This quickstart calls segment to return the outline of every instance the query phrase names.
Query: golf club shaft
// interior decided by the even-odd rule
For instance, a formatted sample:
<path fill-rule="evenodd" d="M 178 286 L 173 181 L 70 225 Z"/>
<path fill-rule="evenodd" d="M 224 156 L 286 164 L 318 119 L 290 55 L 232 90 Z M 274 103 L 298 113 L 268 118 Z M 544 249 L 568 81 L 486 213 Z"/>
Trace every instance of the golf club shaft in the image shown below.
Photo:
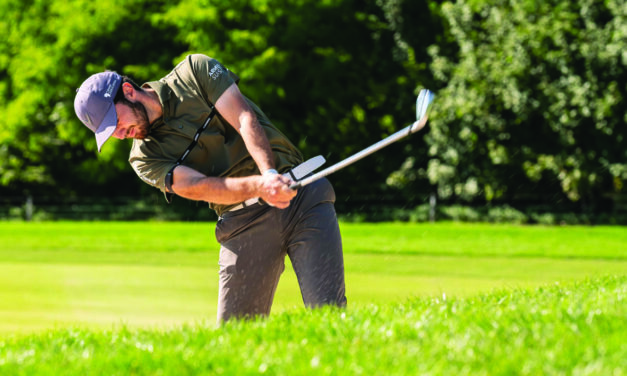
<path fill-rule="evenodd" d="M 311 176 L 291 185 L 290 188 L 297 189 L 316 181 L 321 178 L 329 175 L 375 152 L 390 144 L 395 142 L 421 129 L 423 124 L 418 124 L 421 122 L 417 121 L 416 122 L 402 129 L 380 141 L 346 159 L 335 164 Z"/>

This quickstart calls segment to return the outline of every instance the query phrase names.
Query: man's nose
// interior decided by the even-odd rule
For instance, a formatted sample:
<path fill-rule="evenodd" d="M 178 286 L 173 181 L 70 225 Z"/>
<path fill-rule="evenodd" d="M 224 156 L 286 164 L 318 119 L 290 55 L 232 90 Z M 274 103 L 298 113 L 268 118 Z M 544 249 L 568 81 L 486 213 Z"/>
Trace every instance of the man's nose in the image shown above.
<path fill-rule="evenodd" d="M 125 132 L 122 131 L 120 125 L 119 127 L 119 123 L 116 127 L 116 129 L 113 134 L 113 138 L 114 137 L 118 139 L 124 139 L 125 135 Z"/>

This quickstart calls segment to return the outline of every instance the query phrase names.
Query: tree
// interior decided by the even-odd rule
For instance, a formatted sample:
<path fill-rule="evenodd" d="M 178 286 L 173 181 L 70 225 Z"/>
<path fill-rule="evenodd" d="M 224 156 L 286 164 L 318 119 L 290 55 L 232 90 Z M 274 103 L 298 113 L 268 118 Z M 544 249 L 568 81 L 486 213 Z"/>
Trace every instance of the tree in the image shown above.
<path fill-rule="evenodd" d="M 128 143 L 108 143 L 98 157 L 93 134 L 80 123 L 74 113 L 73 104 L 76 88 L 91 74 L 107 69 L 133 73 L 140 79 L 166 72 L 172 61 L 183 49 L 169 38 L 173 33 L 166 27 L 153 22 L 144 14 L 151 14 L 163 7 L 166 2 L 131 0 L 118 4 L 109 2 L 75 1 L 10 1 L 0 3 L 4 17 L 0 24 L 3 42 L 0 46 L 0 111 L 3 115 L 0 119 L 0 185 L 9 190 L 47 195 L 95 195 L 99 193 L 115 194 L 124 186 L 128 193 L 128 185 L 123 183 L 131 173 L 126 162 L 129 147 Z M 142 8 L 146 13 L 136 11 Z"/>
<path fill-rule="evenodd" d="M 412 120 L 414 95 L 422 85 L 415 78 L 426 71 L 426 64 L 416 65 L 412 48 L 400 41 L 397 28 L 407 24 L 398 21 L 399 9 L 413 9 L 409 1 L 371 0 L 367 1 L 267 0 L 237 0 L 228 2 L 201 0 L 163 1 L 121 0 L 114 3 L 67 0 L 17 2 L 10 0 L 0 5 L 5 16 L 0 26 L 5 37 L 0 47 L 1 111 L 9 115 L 0 119 L 0 186 L 13 191 L 56 195 L 135 194 L 147 189 L 126 165 L 129 142 L 108 142 L 98 156 L 92 134 L 76 119 L 73 108 L 74 91 L 88 75 L 107 69 L 130 75 L 139 83 L 160 78 L 187 54 L 201 52 L 217 58 L 240 76 L 243 91 L 261 106 L 273 121 L 309 156 L 324 154 L 330 162 L 338 161 L 392 133 Z M 410 143 L 407 148 L 382 151 L 366 162 L 351 167 L 333 177 L 336 187 L 348 196 L 370 194 L 386 190 L 385 179 L 412 152 Z M 424 146 L 423 140 L 413 138 L 414 145 Z"/>
<path fill-rule="evenodd" d="M 408 61 L 414 64 L 406 54 L 399 57 L 394 28 L 390 26 L 391 16 L 386 15 L 386 1 L 358 1 L 354 0 L 324 1 L 315 0 L 233 1 L 228 2 L 189 0 L 181 3 L 159 16 L 159 20 L 178 29 L 179 41 L 188 44 L 191 51 L 201 52 L 218 59 L 240 76 L 243 92 L 257 102 L 275 124 L 308 156 L 323 154 L 331 163 L 341 160 L 392 133 L 411 121 L 415 96 L 420 85 L 415 74 L 408 73 Z M 362 196 L 385 190 L 385 180 L 389 172 L 397 168 L 407 155 L 396 149 L 379 152 L 368 162 L 348 168 L 332 177 L 335 187 L 346 196 Z"/>
<path fill-rule="evenodd" d="M 624 46 L 627 41 L 627 4 L 622 0 L 605 1 L 583 0 L 519 1 L 500 0 L 496 1 L 465 1 L 443 4 L 442 11 L 447 23 L 447 32 L 455 42 L 456 52 L 433 45 L 430 49 L 433 59 L 432 69 L 435 77 L 442 85 L 427 141 L 430 146 L 429 178 L 438 188 L 440 196 L 490 200 L 519 198 L 530 193 L 536 196 L 561 197 L 593 206 L 602 195 L 620 193 L 627 175 L 627 153 L 625 147 L 627 109 L 626 105 L 627 57 Z"/>

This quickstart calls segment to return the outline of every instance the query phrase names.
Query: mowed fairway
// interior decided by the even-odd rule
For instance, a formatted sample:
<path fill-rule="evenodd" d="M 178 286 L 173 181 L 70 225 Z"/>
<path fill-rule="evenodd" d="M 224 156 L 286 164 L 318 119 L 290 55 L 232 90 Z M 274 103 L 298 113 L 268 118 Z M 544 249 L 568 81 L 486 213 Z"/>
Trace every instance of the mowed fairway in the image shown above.
<path fill-rule="evenodd" d="M 4 222 L 0 224 L 0 333 L 23 333 L 68 326 L 109 328 L 121 324 L 135 327 L 164 328 L 206 320 L 215 320 L 217 295 L 218 245 L 213 237 L 214 223 L 110 222 L 52 222 L 38 223 Z M 403 302 L 414 297 L 437 296 L 460 297 L 507 288 L 529 287 L 580 280 L 590 277 L 627 274 L 627 231 L 621 227 L 549 227 L 443 223 L 431 224 L 402 224 L 398 223 L 360 224 L 342 223 L 349 308 L 373 304 Z M 288 263 L 276 295 L 273 312 L 301 309 L 302 305 L 295 276 Z"/>

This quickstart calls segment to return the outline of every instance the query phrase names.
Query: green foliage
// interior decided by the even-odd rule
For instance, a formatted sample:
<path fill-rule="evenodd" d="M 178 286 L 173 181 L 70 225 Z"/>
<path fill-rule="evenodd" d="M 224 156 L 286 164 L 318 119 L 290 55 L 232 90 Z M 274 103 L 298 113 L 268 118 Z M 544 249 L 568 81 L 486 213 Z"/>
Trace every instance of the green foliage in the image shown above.
<path fill-rule="evenodd" d="M 388 135 L 402 126 L 412 113 L 412 96 L 417 86 L 416 63 L 408 53 L 395 56 L 393 51 L 398 49 L 395 31 L 390 23 L 394 16 L 389 4 L 399 7 L 403 1 L 335 1 L 301 0 L 208 2 L 200 0 L 186 0 L 155 18 L 178 29 L 178 40 L 187 44 L 190 50 L 204 53 L 220 60 L 240 76 L 243 92 L 257 102 L 270 118 L 308 156 L 323 154 L 332 162 L 337 162 Z M 337 188 L 346 194 L 365 191 L 355 181 L 377 177 L 382 183 L 389 171 L 397 168 L 403 157 L 397 151 L 377 155 L 377 163 L 358 167 L 334 178 Z"/>
<path fill-rule="evenodd" d="M 400 34 L 412 23 L 403 19 L 403 14 L 425 8 L 426 4 L 395 0 L 341 1 L 287 0 L 232 1 L 224 2 L 201 0 L 164 1 L 124 0 L 96 3 L 77 0 L 3 2 L 0 7 L 5 16 L 0 26 L 3 37 L 0 46 L 0 94 L 3 100 L 0 109 L 5 115 L 0 122 L 0 185 L 10 191 L 72 195 L 115 195 L 122 190 L 127 196 L 150 190 L 135 178 L 127 163 L 128 142 L 109 141 L 98 156 L 92 134 L 76 119 L 73 109 L 74 90 L 88 75 L 107 69 L 127 74 L 139 82 L 158 79 L 186 54 L 200 52 L 217 58 L 239 75 L 244 93 L 260 104 L 269 117 L 309 156 L 322 153 L 331 161 L 337 161 L 393 132 L 410 119 L 413 93 L 419 85 L 419 76 L 428 76 L 425 61 L 415 61 L 415 55 L 426 56 L 426 44 L 416 47 L 404 42 Z M 337 186 L 347 192 L 363 192 L 363 186 L 350 184 L 361 178 L 380 181 L 378 189 L 385 189 L 384 181 L 389 171 L 396 169 L 405 156 L 397 151 L 379 154 L 377 164 L 352 169 L 337 179 Z M 428 13 L 420 13 L 423 20 L 430 18 Z"/>
<path fill-rule="evenodd" d="M 449 220 L 468 222 L 477 222 L 481 218 L 481 214 L 477 210 L 470 207 L 463 206 L 459 205 L 455 205 L 448 207 L 443 207 L 440 212 L 443 215 L 439 216 Z"/>
<path fill-rule="evenodd" d="M 562 192 L 570 201 L 582 200 L 593 206 L 601 194 L 621 193 L 625 178 L 627 154 L 624 144 L 627 133 L 624 123 L 627 118 L 626 98 L 627 58 L 624 47 L 627 36 L 627 5 L 624 0 L 600 1 L 587 0 L 517 1 L 465 1 L 443 4 L 442 11 L 447 23 L 447 32 L 456 47 L 454 51 L 435 45 L 431 47 L 433 73 L 443 86 L 427 140 L 430 145 L 429 179 L 438 186 L 440 197 L 482 198 L 489 200 L 514 197 L 522 193 L 534 193 L 547 196 Z"/>
<path fill-rule="evenodd" d="M 391 194 L 413 206 L 420 204 L 423 196 L 435 191 L 451 205 L 482 202 L 513 205 L 534 199 L 565 207 L 577 201 L 586 216 L 598 209 L 612 211 L 603 201 L 623 196 L 627 170 L 625 144 L 627 57 L 624 47 L 627 37 L 627 8 L 625 0 L 469 1 L 446 2 L 399 0 L 275 0 L 235 1 L 187 0 L 174 1 L 120 0 L 96 3 L 82 0 L 24 1 L 8 0 L 0 3 L 0 100 L 0 191 L 9 193 L 54 196 L 138 196 L 154 190 L 137 180 L 127 162 L 129 142 L 109 141 L 98 156 L 92 134 L 77 120 L 72 106 L 76 88 L 89 75 L 109 68 L 130 75 L 139 83 L 160 78 L 186 54 L 200 52 L 217 58 L 240 76 L 242 88 L 308 156 L 323 154 L 331 164 L 349 156 L 413 121 L 412 111 L 417 90 L 424 86 L 438 91 L 429 127 L 422 134 L 385 149 L 331 177 L 345 205 L 359 206 L 365 198 Z"/>
<path fill-rule="evenodd" d="M 523 224 L 528 222 L 528 217 L 523 213 L 509 206 L 502 207 L 488 208 L 488 218 L 490 222 L 499 223 L 504 223 Z"/>
<path fill-rule="evenodd" d="M 0 95 L 2 99 L 0 110 L 4 115 L 0 119 L 0 185 L 38 193 L 71 194 L 93 186 L 97 191 L 107 191 L 106 187 L 98 188 L 99 184 L 107 183 L 113 185 L 124 179 L 123 170 L 128 170 L 126 159 L 128 148 L 127 144 L 107 145 L 100 156 L 101 161 L 96 160 L 94 136 L 76 118 L 73 107 L 75 90 L 87 76 L 105 69 L 132 71 L 141 79 L 158 70 L 158 64 L 170 64 L 177 48 L 168 38 L 167 28 L 147 23 L 136 9 L 153 12 L 163 6 L 162 2 L 136 0 L 112 2 L 72 1 L 10 1 L 0 3 L 0 9 L 4 17 L 1 26 L 4 41 L 0 46 Z M 156 46 L 172 46 L 171 50 L 157 51 Z M 132 63 L 146 65 L 133 69 Z"/>

